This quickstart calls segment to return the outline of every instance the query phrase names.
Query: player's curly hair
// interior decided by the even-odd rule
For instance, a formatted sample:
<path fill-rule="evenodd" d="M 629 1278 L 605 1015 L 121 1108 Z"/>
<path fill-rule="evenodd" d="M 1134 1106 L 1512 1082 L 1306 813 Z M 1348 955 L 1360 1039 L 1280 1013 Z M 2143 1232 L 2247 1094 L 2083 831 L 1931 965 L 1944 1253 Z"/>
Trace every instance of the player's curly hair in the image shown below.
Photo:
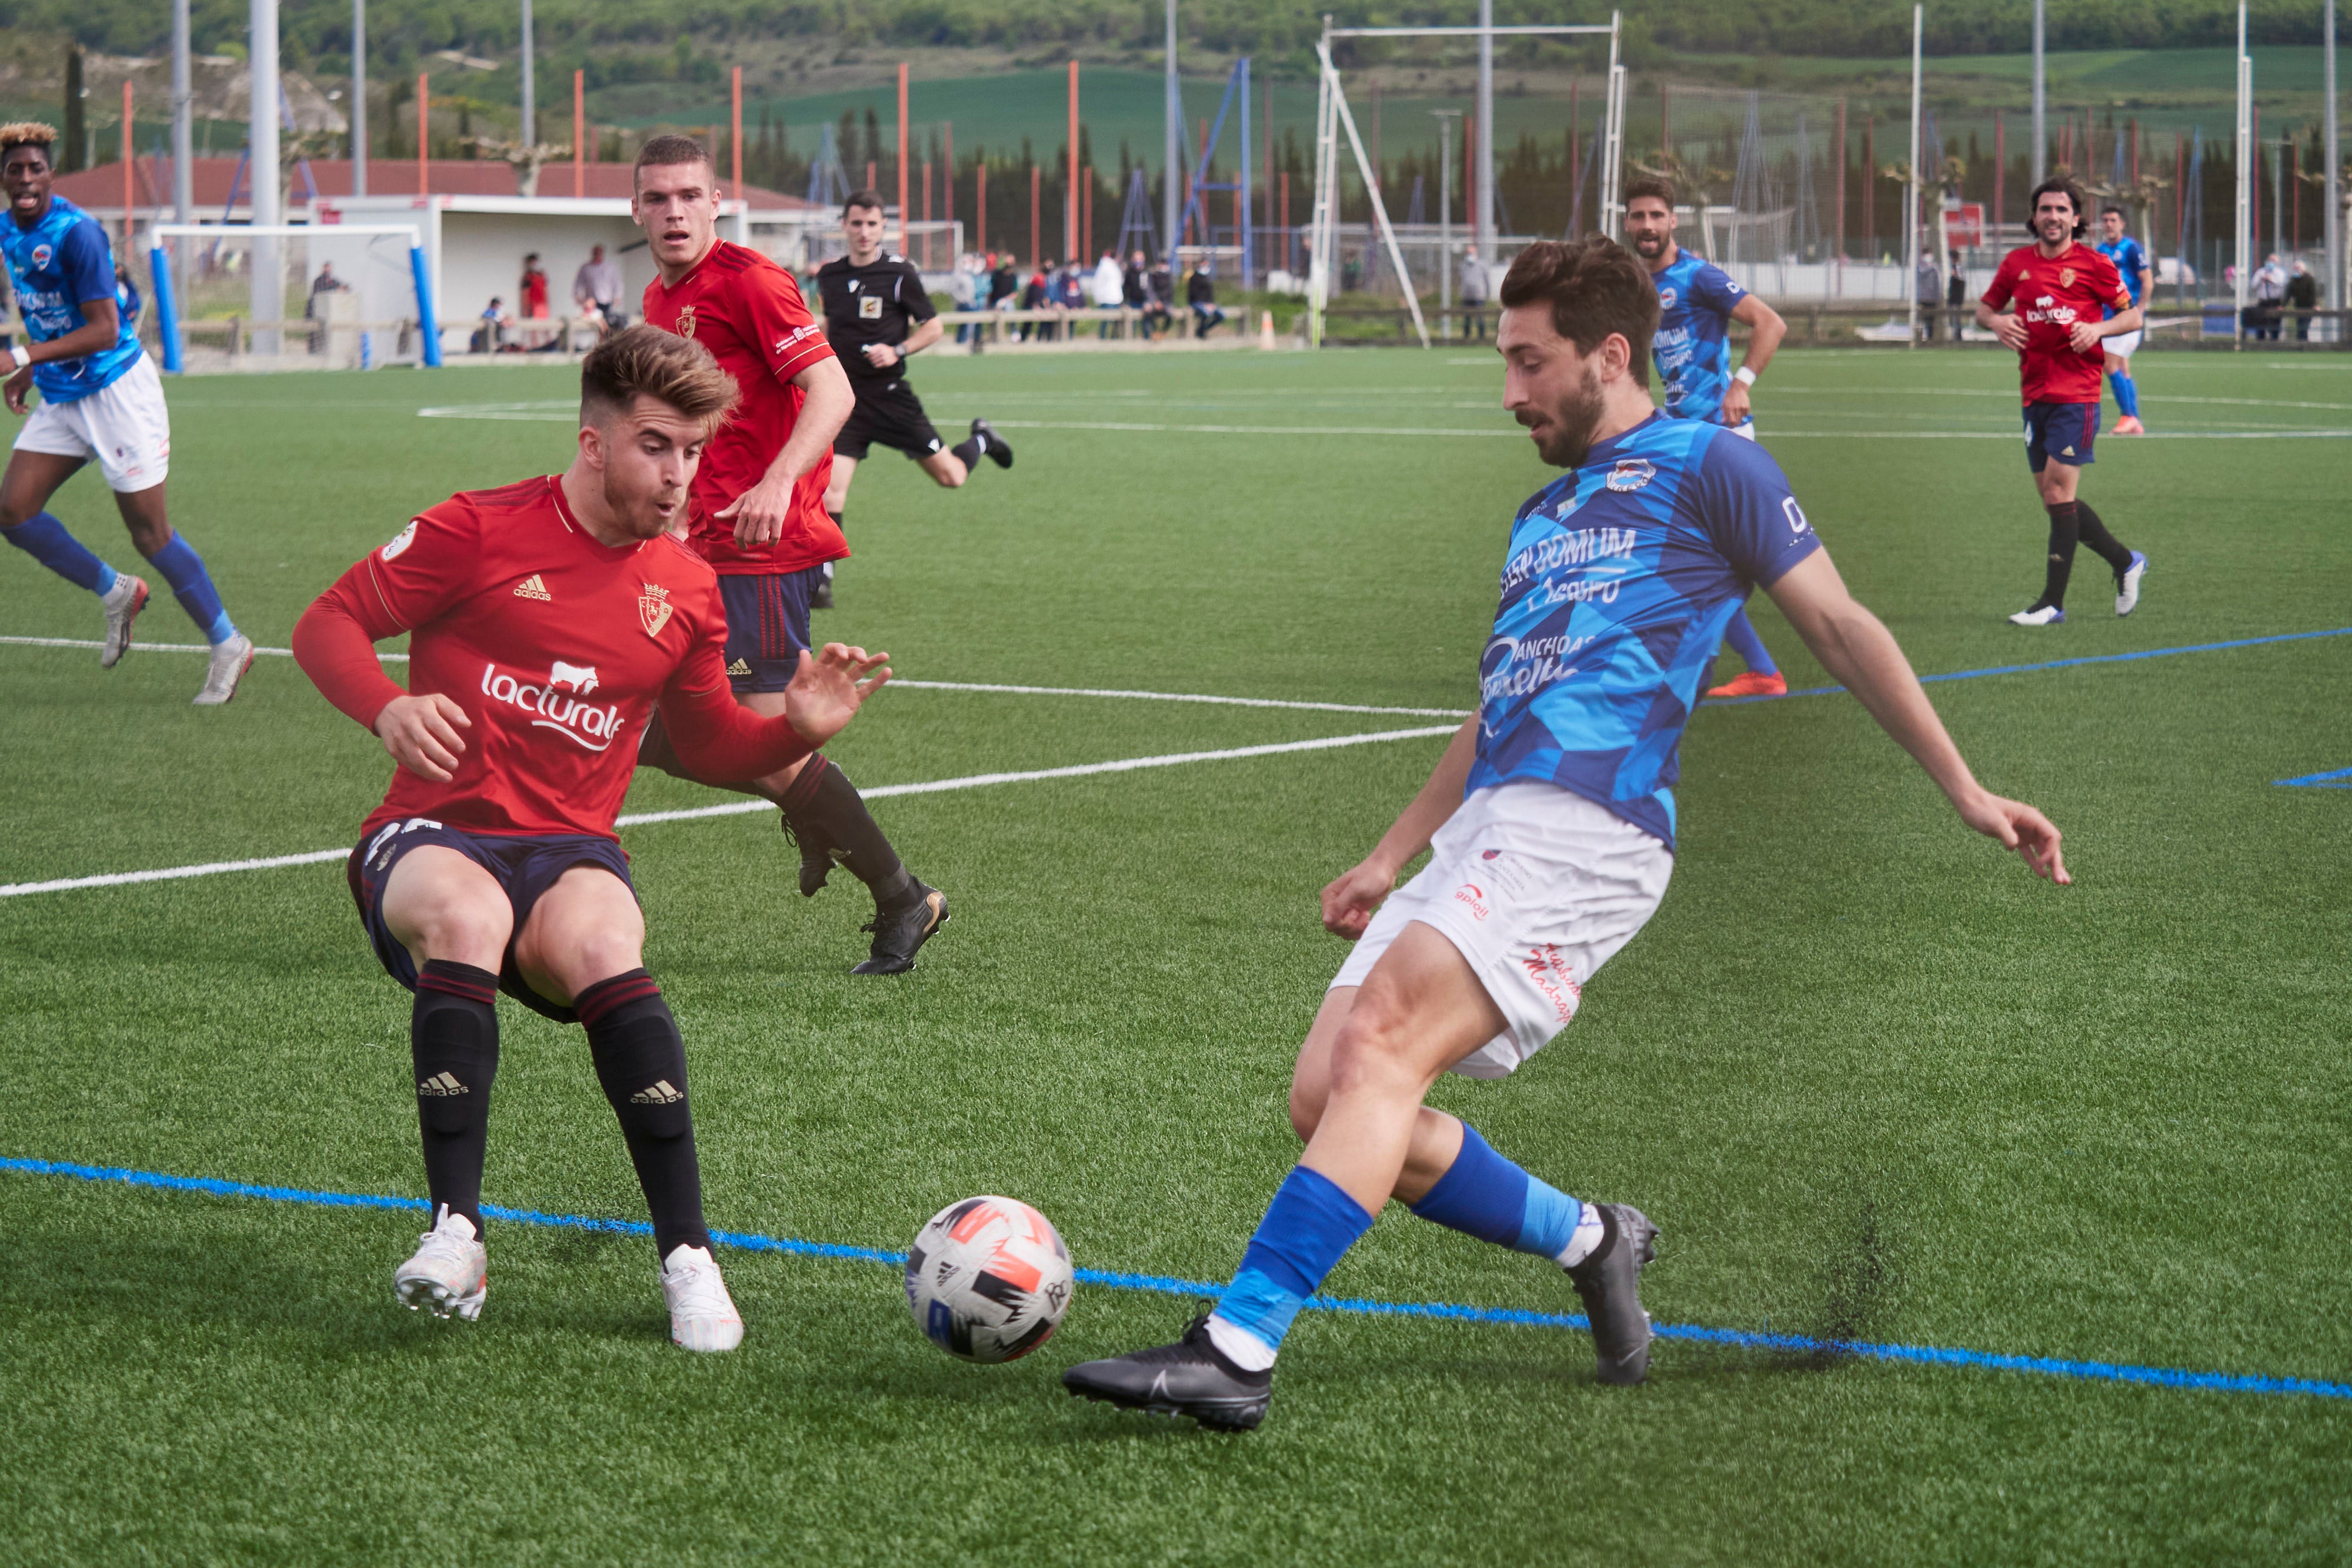
<path fill-rule="evenodd" d="M 598 423 L 628 409 L 639 394 L 649 396 L 702 424 L 706 432 L 715 431 L 730 415 L 739 401 L 739 387 L 705 346 L 644 322 L 610 334 L 586 355 L 582 365 L 582 424 Z"/>
<path fill-rule="evenodd" d="M 4 158 L 7 152 L 20 146 L 38 147 L 54 162 L 53 148 L 60 137 L 56 128 L 46 123 L 35 121 L 18 121 L 0 125 L 0 158 Z"/>
<path fill-rule="evenodd" d="M 1676 204 L 1675 189 L 1671 181 L 1662 176 L 1643 175 L 1629 183 L 1622 193 L 1622 204 L 1628 208 L 1637 198 L 1649 197 L 1662 201 L 1671 214 Z"/>
<path fill-rule="evenodd" d="M 2065 175 L 2053 175 L 2036 185 L 2028 196 L 2028 225 L 2045 193 L 2063 193 L 2069 199 L 2074 215 L 2072 237 L 2081 239 L 2088 234 L 2090 221 L 2088 199 L 2079 184 Z"/>
<path fill-rule="evenodd" d="M 1658 293 L 1649 272 L 1632 253 L 1606 235 L 1595 235 L 1577 241 L 1540 241 L 1521 251 L 1512 263 L 1498 291 L 1501 304 L 1509 309 L 1548 300 L 1555 330 L 1576 344 L 1580 354 L 1591 356 L 1610 334 L 1622 335 L 1630 348 L 1628 371 L 1647 388 L 1651 346 L 1659 320 Z"/>
<path fill-rule="evenodd" d="M 673 133 L 652 137 L 642 145 L 633 164 L 632 182 L 635 188 L 639 172 L 647 167 L 702 163 L 716 172 L 715 158 L 709 149 L 695 137 Z"/>

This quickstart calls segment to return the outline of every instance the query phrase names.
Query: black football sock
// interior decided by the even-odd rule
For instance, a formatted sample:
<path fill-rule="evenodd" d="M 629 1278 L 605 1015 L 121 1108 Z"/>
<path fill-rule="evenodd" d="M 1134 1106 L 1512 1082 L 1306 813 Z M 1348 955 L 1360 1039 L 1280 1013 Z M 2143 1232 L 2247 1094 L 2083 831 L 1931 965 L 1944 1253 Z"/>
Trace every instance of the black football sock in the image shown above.
<path fill-rule="evenodd" d="M 586 1030 L 596 1073 L 620 1124 L 649 1209 L 658 1257 L 666 1260 L 677 1246 L 711 1247 L 703 1218 L 682 1036 L 656 985 L 641 967 L 596 983 L 582 992 L 572 1005 Z"/>
<path fill-rule="evenodd" d="M 497 1066 L 496 976 L 479 967 L 450 961 L 430 960 L 419 973 L 412 1016 L 412 1049 L 424 1156 L 432 1203 L 466 1218 L 481 1236 L 480 1193 L 485 1158 L 488 1101 Z"/>
<path fill-rule="evenodd" d="M 2079 522 L 2080 541 L 2095 550 L 2118 577 L 2129 568 L 2132 551 L 2115 538 L 2088 503 L 2078 499 L 2075 505 Z"/>
<path fill-rule="evenodd" d="M 2079 504 L 2072 501 L 2046 506 L 2050 519 L 2050 538 L 2044 592 L 2034 608 L 2051 607 L 2063 608 L 2077 544 L 2079 526 Z"/>
<path fill-rule="evenodd" d="M 914 886 L 913 880 L 854 787 L 840 769 L 821 754 L 812 755 L 787 793 L 793 798 L 781 803 L 797 840 L 805 830 L 821 835 L 835 860 L 866 884 L 879 908 L 903 900 Z"/>
<path fill-rule="evenodd" d="M 987 438 L 979 433 L 975 433 L 966 440 L 950 448 L 950 453 L 963 463 L 968 472 L 977 473 L 978 465 L 987 448 Z"/>

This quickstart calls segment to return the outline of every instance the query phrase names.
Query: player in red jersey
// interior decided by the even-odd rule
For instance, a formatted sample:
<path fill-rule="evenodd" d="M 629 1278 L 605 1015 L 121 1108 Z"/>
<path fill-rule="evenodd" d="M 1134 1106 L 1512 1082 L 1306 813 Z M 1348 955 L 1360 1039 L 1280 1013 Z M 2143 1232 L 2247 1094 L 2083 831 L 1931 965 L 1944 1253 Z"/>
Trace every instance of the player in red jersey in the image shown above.
<path fill-rule="evenodd" d="M 742 704 L 761 715 L 781 712 L 797 655 L 810 647 L 809 610 L 828 562 L 849 555 L 840 527 L 824 507 L 833 443 L 855 404 L 848 379 L 789 273 L 755 250 L 719 239 L 717 183 L 709 152 L 693 138 L 672 135 L 650 139 L 636 156 L 632 209 L 660 272 L 642 298 L 645 321 L 704 344 L 741 389 L 742 404 L 712 440 L 691 488 L 688 524 L 693 546 L 717 570 L 728 621 L 727 672 Z M 912 968 L 918 948 L 949 919 L 946 896 L 911 875 L 843 772 L 820 755 L 744 783 L 713 778 L 677 756 L 659 720 L 647 733 L 640 760 L 675 775 L 757 794 L 780 805 L 783 827 L 800 847 L 800 892 L 814 896 L 836 860 L 866 883 L 877 904 L 870 956 L 853 973 L 896 974 Z"/>
<path fill-rule="evenodd" d="M 2078 541 L 2089 544 L 2110 566 L 2116 580 L 2116 614 L 2128 615 L 2137 605 L 2147 558 L 2119 542 L 2077 493 L 2081 469 L 2092 463 L 2102 392 L 2103 340 L 2137 331 L 2143 320 L 2113 262 L 2080 240 L 2088 231 L 2084 195 L 2069 180 L 2055 177 L 2036 186 L 2030 199 L 2037 244 L 2010 252 L 1978 306 L 1976 319 L 2020 355 L 2027 455 L 2051 525 L 2044 593 L 2031 607 L 2009 617 L 2015 625 L 2037 627 L 2064 622 L 2064 597 Z"/>
<path fill-rule="evenodd" d="M 780 716 L 762 718 L 741 708 L 728 688 L 721 653 L 726 625 L 712 569 L 671 536 L 705 443 L 735 402 L 735 388 L 708 351 L 644 326 L 610 334 L 584 361 L 578 452 L 564 475 L 452 497 L 350 570 L 304 613 L 292 636 L 295 656 L 331 702 L 378 736 L 400 767 L 352 855 L 347 876 L 377 958 L 415 997 L 411 1040 L 434 1225 L 394 1281 L 404 1304 L 474 1319 L 487 1293 L 480 1199 L 488 1099 L 499 1059 L 494 996 L 500 989 L 552 1019 L 584 1024 L 595 1071 L 622 1127 L 649 1207 L 675 1341 L 693 1350 L 729 1350 L 740 1342 L 741 1323 L 709 1251 L 679 1029 L 642 963 L 643 920 L 613 828 L 636 762 L 636 736 L 660 704 L 674 747 L 702 775 L 728 780 L 764 776 L 814 753 L 888 675 L 884 657 L 837 645 L 801 655 Z M 408 689 L 385 677 L 372 643 L 404 632 L 412 636 Z"/>

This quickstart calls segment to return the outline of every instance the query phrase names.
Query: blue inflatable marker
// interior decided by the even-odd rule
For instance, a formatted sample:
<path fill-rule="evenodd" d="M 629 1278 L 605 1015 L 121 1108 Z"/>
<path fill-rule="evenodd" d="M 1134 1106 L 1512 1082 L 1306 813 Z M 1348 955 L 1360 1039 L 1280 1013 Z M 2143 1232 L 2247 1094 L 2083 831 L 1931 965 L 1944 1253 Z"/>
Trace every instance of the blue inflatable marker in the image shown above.
<path fill-rule="evenodd" d="M 161 245 L 152 247 L 150 255 L 152 292 L 156 308 L 158 330 L 163 350 L 163 367 L 167 373 L 181 373 L 184 369 L 183 354 L 167 254 Z"/>
<path fill-rule="evenodd" d="M 443 363 L 437 322 L 425 253 L 422 246 L 412 246 L 410 253 L 413 280 L 416 297 L 422 339 L 422 361 L 426 367 L 438 368 Z"/>

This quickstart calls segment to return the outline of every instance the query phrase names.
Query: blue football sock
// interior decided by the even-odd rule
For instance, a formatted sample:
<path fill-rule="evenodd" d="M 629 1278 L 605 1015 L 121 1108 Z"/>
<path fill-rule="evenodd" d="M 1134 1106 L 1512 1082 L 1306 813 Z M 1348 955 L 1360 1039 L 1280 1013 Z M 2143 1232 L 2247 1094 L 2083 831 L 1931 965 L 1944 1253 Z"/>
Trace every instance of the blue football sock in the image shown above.
<path fill-rule="evenodd" d="M 1742 606 L 1736 612 L 1726 631 L 1726 641 L 1741 658 L 1749 671 L 1765 675 L 1778 674 L 1778 666 L 1756 632 Z"/>
<path fill-rule="evenodd" d="M 45 511 L 19 525 L 0 530 L 8 542 L 34 556 L 40 563 L 72 583 L 101 595 L 112 590 L 116 576 L 113 569 L 73 538 L 58 518 Z"/>
<path fill-rule="evenodd" d="M 1261 1343 L 1270 1352 L 1279 1346 L 1299 1308 L 1344 1254 L 1370 1227 L 1374 1218 L 1338 1186 L 1309 1167 L 1296 1166 L 1276 1193 L 1245 1251 L 1241 1269 L 1219 1300 L 1213 1315 Z"/>
<path fill-rule="evenodd" d="M 211 643 L 217 645 L 236 634 L 200 557 L 183 537 L 177 534 L 164 546 L 148 558 L 164 577 L 178 601 Z"/>
<path fill-rule="evenodd" d="M 2121 413 L 2124 416 L 2136 417 L 2137 413 L 2136 383 L 2127 372 L 2113 372 L 2109 379 Z"/>
<path fill-rule="evenodd" d="M 1465 1124 L 1463 1145 L 1454 1164 L 1420 1201 L 1410 1206 L 1416 1216 L 1512 1249 L 1568 1263 L 1579 1227 L 1587 1223 L 1589 1206 L 1557 1190 L 1496 1152 L 1475 1130 Z M 1598 1239 L 1599 1215 L 1592 1211 L 1585 1251 Z"/>

